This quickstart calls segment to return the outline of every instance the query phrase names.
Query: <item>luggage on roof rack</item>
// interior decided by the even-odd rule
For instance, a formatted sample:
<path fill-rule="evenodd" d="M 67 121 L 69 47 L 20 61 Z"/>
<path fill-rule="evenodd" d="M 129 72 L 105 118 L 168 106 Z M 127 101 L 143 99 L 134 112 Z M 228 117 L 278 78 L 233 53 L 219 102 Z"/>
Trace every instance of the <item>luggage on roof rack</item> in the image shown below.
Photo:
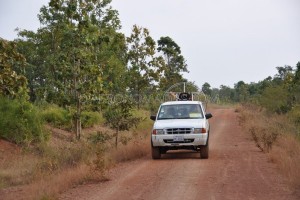
<path fill-rule="evenodd" d="M 163 100 L 164 102 L 169 101 L 199 101 L 208 103 L 207 102 L 207 98 L 203 91 L 197 87 L 194 83 L 186 82 L 182 82 L 173 85 L 164 93 Z"/>

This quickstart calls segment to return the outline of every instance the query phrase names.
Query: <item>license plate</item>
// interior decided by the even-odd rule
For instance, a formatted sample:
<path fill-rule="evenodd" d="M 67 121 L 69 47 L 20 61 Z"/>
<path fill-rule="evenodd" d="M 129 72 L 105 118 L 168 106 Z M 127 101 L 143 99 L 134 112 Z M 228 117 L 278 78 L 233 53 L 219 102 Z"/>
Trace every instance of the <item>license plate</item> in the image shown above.
<path fill-rule="evenodd" d="M 182 136 L 173 136 L 173 141 L 176 142 L 180 142 L 184 141 L 184 137 Z"/>

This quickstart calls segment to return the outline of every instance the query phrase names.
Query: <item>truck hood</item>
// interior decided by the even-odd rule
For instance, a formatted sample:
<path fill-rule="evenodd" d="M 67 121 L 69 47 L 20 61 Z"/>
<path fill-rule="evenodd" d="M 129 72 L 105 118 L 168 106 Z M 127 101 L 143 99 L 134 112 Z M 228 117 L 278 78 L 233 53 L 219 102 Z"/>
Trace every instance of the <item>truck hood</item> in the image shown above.
<path fill-rule="evenodd" d="M 157 120 L 155 123 L 153 128 L 156 129 L 174 128 L 201 128 L 205 127 L 205 119 L 168 119 L 166 120 Z"/>

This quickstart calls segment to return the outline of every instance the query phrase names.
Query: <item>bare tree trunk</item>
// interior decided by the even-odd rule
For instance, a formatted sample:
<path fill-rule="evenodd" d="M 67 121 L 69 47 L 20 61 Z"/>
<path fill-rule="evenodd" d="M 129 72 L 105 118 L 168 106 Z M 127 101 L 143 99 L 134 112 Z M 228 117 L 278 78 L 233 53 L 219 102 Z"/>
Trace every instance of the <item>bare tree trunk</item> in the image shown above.
<path fill-rule="evenodd" d="M 81 136 L 81 116 L 80 118 L 81 114 L 81 103 L 79 98 L 77 95 L 78 100 L 77 98 L 77 104 L 76 119 L 76 138 L 79 140 Z"/>
<path fill-rule="evenodd" d="M 80 72 L 80 61 L 79 59 L 77 66 L 76 74 L 75 79 L 75 90 L 76 106 L 76 136 L 77 140 L 80 140 L 81 134 L 81 102 L 80 98 L 81 94 L 80 93 L 77 89 L 78 85 L 78 76 Z"/>
<path fill-rule="evenodd" d="M 116 132 L 115 145 L 115 146 L 117 150 L 118 143 L 118 139 L 119 127 L 118 127 Z"/>

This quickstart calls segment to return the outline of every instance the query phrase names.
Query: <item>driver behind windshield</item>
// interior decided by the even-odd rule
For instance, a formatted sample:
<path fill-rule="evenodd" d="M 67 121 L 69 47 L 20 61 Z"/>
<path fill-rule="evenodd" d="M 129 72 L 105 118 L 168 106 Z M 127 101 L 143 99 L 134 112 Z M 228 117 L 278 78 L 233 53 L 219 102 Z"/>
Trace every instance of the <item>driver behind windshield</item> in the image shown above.
<path fill-rule="evenodd" d="M 175 109 L 173 107 L 169 106 L 165 108 L 164 117 L 165 118 L 174 118 L 176 116 Z"/>

